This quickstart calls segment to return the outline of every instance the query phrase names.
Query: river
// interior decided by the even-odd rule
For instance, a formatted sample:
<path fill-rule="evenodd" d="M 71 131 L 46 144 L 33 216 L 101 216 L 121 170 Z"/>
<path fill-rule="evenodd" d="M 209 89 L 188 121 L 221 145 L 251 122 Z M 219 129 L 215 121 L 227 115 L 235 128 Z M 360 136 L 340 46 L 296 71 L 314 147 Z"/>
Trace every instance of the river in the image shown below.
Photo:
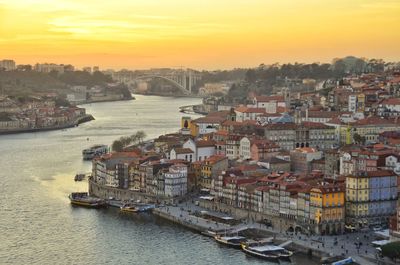
<path fill-rule="evenodd" d="M 113 209 L 96 210 L 72 207 L 66 196 L 73 191 L 87 191 L 87 183 L 72 181 L 76 172 L 90 172 L 91 163 L 82 161 L 81 150 L 94 144 L 110 144 L 114 139 L 132 134 L 139 130 L 145 131 L 148 138 L 153 138 L 161 134 L 177 131 L 180 125 L 180 119 L 183 114 L 178 111 L 179 106 L 201 103 L 199 98 L 174 98 L 136 95 L 136 100 L 115 102 L 95 103 L 83 106 L 96 120 L 65 130 L 7 135 L 0 136 L 0 264 L 232 264 L 267 264 L 257 259 L 248 257 L 239 251 L 219 246 L 210 239 L 154 217 L 149 214 L 137 215 L 124 215 Z M 305 257 L 297 257 L 296 264 L 310 264 Z"/>

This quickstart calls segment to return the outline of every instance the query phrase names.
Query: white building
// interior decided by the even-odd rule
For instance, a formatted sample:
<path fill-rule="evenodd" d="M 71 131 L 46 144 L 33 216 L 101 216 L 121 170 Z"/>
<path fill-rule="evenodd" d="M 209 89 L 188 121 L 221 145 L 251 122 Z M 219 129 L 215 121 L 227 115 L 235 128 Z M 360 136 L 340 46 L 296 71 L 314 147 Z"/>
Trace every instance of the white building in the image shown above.
<path fill-rule="evenodd" d="M 355 112 L 357 111 L 357 95 L 349 95 L 348 104 L 348 110 L 354 113 Z"/>
<path fill-rule="evenodd" d="M 253 103 L 252 107 L 259 108 L 264 108 L 266 111 L 266 113 L 276 113 L 278 112 L 278 108 L 286 108 L 286 104 L 284 96 L 257 96 L 253 98 Z"/>
<path fill-rule="evenodd" d="M 215 142 L 210 140 L 202 140 L 196 141 L 196 142 L 191 139 L 189 139 L 183 144 L 183 148 L 188 148 L 192 150 L 194 154 L 192 162 L 198 161 L 202 161 L 215 154 L 216 152 Z"/>
<path fill-rule="evenodd" d="M 4 69 L 6 71 L 11 71 L 16 69 L 16 65 L 14 60 L 10 60 L 4 59 L 5 60 L 0 60 L 0 70 Z"/>
<path fill-rule="evenodd" d="M 244 137 L 240 140 L 239 153 L 239 158 L 243 160 L 246 160 L 251 158 L 251 153 L 250 149 L 251 145 L 251 141 L 248 137 Z"/>
<path fill-rule="evenodd" d="M 187 192 L 187 176 L 188 172 L 187 170 L 187 166 L 183 164 L 175 164 L 170 167 L 168 172 L 164 173 L 164 182 L 165 180 L 164 192 L 165 196 L 172 197 L 180 196 L 184 196 Z"/>
<path fill-rule="evenodd" d="M 192 149 L 188 148 L 174 148 L 170 151 L 170 155 L 169 158 L 173 160 L 175 159 L 179 159 L 188 161 L 189 162 L 193 162 L 195 158 L 194 152 Z"/>
<path fill-rule="evenodd" d="M 249 120 L 256 120 L 258 116 L 265 114 L 265 109 L 263 108 L 254 108 L 250 107 L 240 106 L 235 109 L 236 119 L 236 121 L 241 122 Z"/>
<path fill-rule="evenodd" d="M 51 63 L 51 64 L 46 63 L 42 64 L 37 63 L 34 67 L 34 70 L 40 72 L 49 73 L 53 71 L 55 71 L 59 73 L 64 73 L 64 65 L 59 65 Z"/>

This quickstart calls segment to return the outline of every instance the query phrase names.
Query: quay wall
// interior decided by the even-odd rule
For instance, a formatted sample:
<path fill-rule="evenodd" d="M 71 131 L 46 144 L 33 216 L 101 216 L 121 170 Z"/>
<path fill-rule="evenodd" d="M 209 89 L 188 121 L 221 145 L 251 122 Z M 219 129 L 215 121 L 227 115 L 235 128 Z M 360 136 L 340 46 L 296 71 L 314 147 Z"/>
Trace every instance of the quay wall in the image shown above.
<path fill-rule="evenodd" d="M 0 130 L 0 135 L 7 134 L 27 133 L 34 132 L 49 131 L 65 129 L 74 127 L 79 125 L 80 124 L 94 120 L 95 120 L 93 116 L 89 114 L 86 114 L 86 115 L 79 117 L 75 120 L 69 123 L 68 123 L 61 125 L 49 127 L 37 128 L 30 128 L 10 129 Z"/>

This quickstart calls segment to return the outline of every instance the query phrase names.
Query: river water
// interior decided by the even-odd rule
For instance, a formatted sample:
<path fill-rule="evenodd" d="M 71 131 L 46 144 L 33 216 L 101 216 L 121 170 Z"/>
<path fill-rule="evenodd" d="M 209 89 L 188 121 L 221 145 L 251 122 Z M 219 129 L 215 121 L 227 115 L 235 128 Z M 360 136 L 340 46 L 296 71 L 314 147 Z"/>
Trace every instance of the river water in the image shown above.
<path fill-rule="evenodd" d="M 246 256 L 240 251 L 219 246 L 212 240 L 165 221 L 155 218 L 149 214 L 133 215 L 124 215 L 113 209 L 96 210 L 72 207 L 66 195 L 73 191 L 87 191 L 87 182 L 73 182 L 74 175 L 78 172 L 90 172 L 91 163 L 82 161 L 81 150 L 95 144 L 110 144 L 114 139 L 132 134 L 138 130 L 145 130 L 149 139 L 161 134 L 179 130 L 181 114 L 178 110 L 179 106 L 201 103 L 199 98 L 173 98 L 137 95 L 136 100 L 85 105 L 87 112 L 93 115 L 96 120 L 67 130 L 9 135 L 0 136 L 0 264 L 231 264 L 266 264 L 266 262 Z M 310 261 L 303 257 L 296 257 L 296 264 L 310 264 Z"/>

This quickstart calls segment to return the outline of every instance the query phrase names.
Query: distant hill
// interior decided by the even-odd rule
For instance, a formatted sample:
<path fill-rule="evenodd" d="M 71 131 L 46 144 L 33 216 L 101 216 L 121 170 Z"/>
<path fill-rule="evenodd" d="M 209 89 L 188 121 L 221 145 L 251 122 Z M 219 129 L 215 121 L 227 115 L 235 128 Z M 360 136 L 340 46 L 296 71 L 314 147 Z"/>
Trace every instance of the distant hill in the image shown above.
<path fill-rule="evenodd" d="M 61 92 L 68 89 L 67 85 L 59 80 L 53 77 L 48 74 L 31 71 L 0 71 L 0 85 L 5 94 L 15 96 L 23 96 L 30 95 L 35 93 L 54 92 L 58 91 Z"/>
<path fill-rule="evenodd" d="M 44 73 L 33 71 L 0 71 L 0 92 L 12 96 L 22 96 L 22 97 L 38 93 L 47 93 L 54 92 L 61 95 L 64 95 L 70 92 L 69 86 L 82 85 L 89 87 L 97 85 L 105 85 L 108 83 L 112 82 L 111 77 L 105 75 L 100 72 L 90 73 L 81 71 L 67 72 L 60 74 L 56 72 Z"/>

